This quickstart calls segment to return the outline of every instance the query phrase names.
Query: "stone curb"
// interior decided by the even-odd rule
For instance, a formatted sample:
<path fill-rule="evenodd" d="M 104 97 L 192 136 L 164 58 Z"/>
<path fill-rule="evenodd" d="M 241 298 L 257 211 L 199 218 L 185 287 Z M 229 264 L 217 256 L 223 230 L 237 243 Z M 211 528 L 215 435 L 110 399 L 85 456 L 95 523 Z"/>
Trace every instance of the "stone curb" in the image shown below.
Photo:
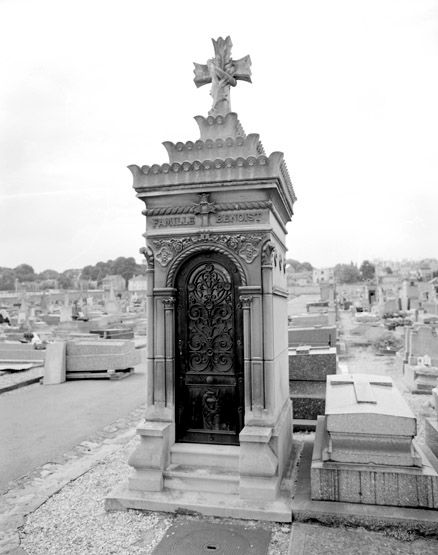
<path fill-rule="evenodd" d="M 18 530 L 24 523 L 25 517 L 33 512 L 70 482 L 75 480 L 99 464 L 102 460 L 120 449 L 135 436 L 135 425 L 110 439 L 106 439 L 97 447 L 89 453 L 85 453 L 78 459 L 66 462 L 49 475 L 42 473 L 42 476 L 34 478 L 22 488 L 18 487 L 5 493 L 0 508 L 0 554 L 18 555 L 27 553 L 20 546 L 20 540 Z"/>
<path fill-rule="evenodd" d="M 8 386 L 0 387 L 0 395 L 7 392 L 11 391 L 30 385 L 40 382 L 42 378 L 40 377 L 36 377 L 34 378 L 30 378 L 30 379 L 15 383 Z"/>

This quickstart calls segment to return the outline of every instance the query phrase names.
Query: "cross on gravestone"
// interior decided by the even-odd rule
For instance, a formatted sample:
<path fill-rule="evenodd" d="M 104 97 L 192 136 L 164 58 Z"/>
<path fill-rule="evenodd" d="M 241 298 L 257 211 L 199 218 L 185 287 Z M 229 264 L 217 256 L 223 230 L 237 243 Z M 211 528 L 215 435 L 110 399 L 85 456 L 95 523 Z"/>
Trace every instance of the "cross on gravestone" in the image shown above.
<path fill-rule="evenodd" d="M 209 114 L 211 116 L 225 115 L 231 112 L 230 97 L 230 86 L 236 86 L 237 80 L 241 80 L 251 82 L 251 60 L 249 55 L 237 60 L 231 59 L 231 52 L 232 44 L 231 39 L 228 35 L 224 40 L 221 36 L 216 40 L 212 39 L 215 53 L 215 57 L 208 60 L 206 64 L 202 64 L 194 63 L 194 72 L 195 76 L 194 81 L 197 87 L 212 83 L 210 94 L 213 98 L 213 104 Z"/>
<path fill-rule="evenodd" d="M 375 376 L 370 378 L 359 376 L 345 375 L 343 376 L 333 376 L 330 382 L 332 386 L 343 385 L 353 385 L 357 403 L 366 403 L 377 404 L 377 401 L 372 390 L 371 385 L 377 385 L 387 387 L 392 387 L 392 380 L 383 376 L 379 378 Z"/>

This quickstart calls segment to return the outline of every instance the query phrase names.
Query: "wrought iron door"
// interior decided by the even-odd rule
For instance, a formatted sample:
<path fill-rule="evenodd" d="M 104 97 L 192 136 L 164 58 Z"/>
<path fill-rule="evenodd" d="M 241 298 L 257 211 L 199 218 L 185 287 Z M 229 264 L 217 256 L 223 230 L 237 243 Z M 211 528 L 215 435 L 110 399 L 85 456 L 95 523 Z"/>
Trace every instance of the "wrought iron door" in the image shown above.
<path fill-rule="evenodd" d="M 177 441 L 203 443 L 238 444 L 238 435 L 243 427 L 243 356 L 242 333 L 242 312 L 237 303 L 237 287 L 241 281 L 235 266 L 224 256 L 215 253 L 198 255 L 187 262 L 177 277 L 176 362 L 176 427 Z"/>

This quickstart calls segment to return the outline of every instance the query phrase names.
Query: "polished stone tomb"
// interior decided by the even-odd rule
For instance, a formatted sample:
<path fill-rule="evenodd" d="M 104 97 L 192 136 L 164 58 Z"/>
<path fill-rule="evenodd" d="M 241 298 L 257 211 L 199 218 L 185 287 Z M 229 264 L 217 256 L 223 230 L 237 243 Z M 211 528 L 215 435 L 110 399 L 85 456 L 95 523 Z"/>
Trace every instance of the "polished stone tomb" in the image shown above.
<path fill-rule="evenodd" d="M 438 475 L 437 460 L 426 446 L 421 447 L 416 440 L 417 422 L 411 410 L 389 377 L 377 375 L 345 375 L 327 376 L 326 410 L 325 415 L 318 418 L 311 469 L 311 498 L 317 500 L 427 508 L 438 508 Z"/>

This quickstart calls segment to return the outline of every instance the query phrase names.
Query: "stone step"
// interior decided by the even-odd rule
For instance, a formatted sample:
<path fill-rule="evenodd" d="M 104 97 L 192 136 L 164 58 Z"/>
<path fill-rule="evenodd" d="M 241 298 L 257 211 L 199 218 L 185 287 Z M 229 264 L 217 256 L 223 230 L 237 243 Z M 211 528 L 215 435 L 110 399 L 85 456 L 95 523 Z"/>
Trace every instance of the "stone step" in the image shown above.
<path fill-rule="evenodd" d="M 171 464 L 164 472 L 164 487 L 168 489 L 184 491 L 194 491 L 219 493 L 228 494 L 237 494 L 239 491 L 239 476 L 238 472 L 215 467 L 190 466 L 177 464 Z"/>
<path fill-rule="evenodd" d="M 239 467 L 239 446 L 217 445 L 182 443 L 175 443 L 171 449 L 170 459 L 171 464 L 175 464 L 198 467 L 215 467 L 234 471 L 238 473 Z"/>

